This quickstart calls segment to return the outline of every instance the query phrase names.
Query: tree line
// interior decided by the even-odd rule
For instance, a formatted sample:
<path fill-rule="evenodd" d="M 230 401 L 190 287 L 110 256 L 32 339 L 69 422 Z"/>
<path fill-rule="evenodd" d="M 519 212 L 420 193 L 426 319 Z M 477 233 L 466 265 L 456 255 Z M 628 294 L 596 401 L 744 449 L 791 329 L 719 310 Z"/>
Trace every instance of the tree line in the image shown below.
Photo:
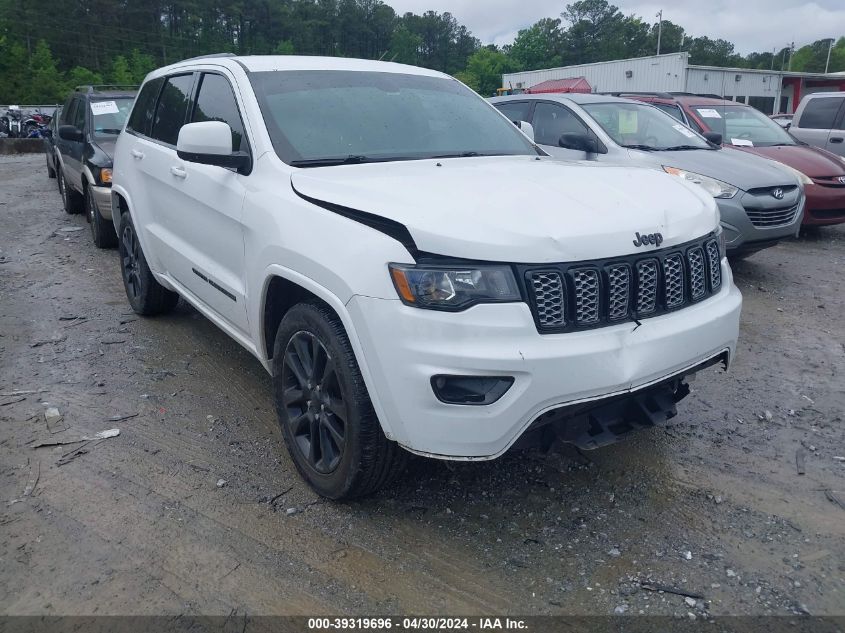
<path fill-rule="evenodd" d="M 151 69 L 186 58 L 207 53 L 327 55 L 389 60 L 432 68 L 458 77 L 486 97 L 501 86 L 501 73 L 649 55 L 656 51 L 658 26 L 634 15 L 626 15 L 606 0 L 579 0 L 566 5 L 559 17 L 546 18 L 519 32 L 513 43 L 502 47 L 483 44 L 450 13 L 398 14 L 382 0 L 74 0 L 42 0 L 36 3 L 19 0 L 0 0 L 0 103 L 49 103 L 61 101 L 74 85 L 94 83 L 138 84 Z M 831 40 L 821 40 L 800 48 L 738 55 L 730 41 L 705 37 L 688 37 L 682 26 L 664 20 L 662 28 L 661 53 L 688 51 L 693 64 L 740 67 L 823 71 Z M 830 55 L 830 71 L 845 70 L 845 36 L 836 41 Z"/>

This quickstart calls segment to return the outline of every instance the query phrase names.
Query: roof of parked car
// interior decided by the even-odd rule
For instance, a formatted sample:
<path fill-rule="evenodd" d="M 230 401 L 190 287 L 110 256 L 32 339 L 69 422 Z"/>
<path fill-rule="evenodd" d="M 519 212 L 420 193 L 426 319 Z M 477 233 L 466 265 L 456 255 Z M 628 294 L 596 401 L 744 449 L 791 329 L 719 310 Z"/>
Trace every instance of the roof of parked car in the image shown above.
<path fill-rule="evenodd" d="M 408 74 L 437 77 L 448 77 L 448 75 L 428 69 L 398 63 L 349 58 L 285 55 L 228 56 L 222 55 L 215 55 L 188 59 L 154 71 L 149 76 L 160 76 L 186 66 L 205 65 L 215 65 L 231 68 L 239 66 L 250 72 L 317 70 L 335 70 L 381 72 Z"/>
<path fill-rule="evenodd" d="M 530 94 L 525 93 L 521 94 L 490 98 L 490 102 L 497 103 L 508 101 L 533 100 L 558 101 L 562 102 L 566 101 L 578 104 L 603 103 L 615 102 L 630 103 L 629 99 L 621 98 L 603 94 L 583 93 L 550 93 Z"/>

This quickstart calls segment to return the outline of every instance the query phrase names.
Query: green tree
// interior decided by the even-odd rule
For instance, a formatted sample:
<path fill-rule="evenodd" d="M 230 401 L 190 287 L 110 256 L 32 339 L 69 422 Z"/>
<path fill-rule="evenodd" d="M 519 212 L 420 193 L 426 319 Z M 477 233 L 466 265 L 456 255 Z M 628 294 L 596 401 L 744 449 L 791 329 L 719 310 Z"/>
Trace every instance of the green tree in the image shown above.
<path fill-rule="evenodd" d="M 129 73 L 131 77 L 131 83 L 136 84 L 141 84 L 147 74 L 157 67 L 155 60 L 151 55 L 141 52 L 138 48 L 134 48 L 129 58 Z"/>
<path fill-rule="evenodd" d="M 274 54 L 281 55 L 294 55 L 295 49 L 293 43 L 289 40 L 282 40 L 278 42 L 273 51 Z"/>
<path fill-rule="evenodd" d="M 513 43 L 508 50 L 508 54 L 519 70 L 529 70 L 559 66 L 564 63 L 561 54 L 563 46 L 563 34 L 560 28 L 561 19 L 544 18 L 528 28 L 519 31 Z"/>
<path fill-rule="evenodd" d="M 119 85 L 130 85 L 135 84 L 128 60 L 122 55 L 118 55 L 113 59 L 110 71 L 108 76 L 110 82 Z"/>
<path fill-rule="evenodd" d="M 497 88 L 501 87 L 502 74 L 513 71 L 515 67 L 512 60 L 494 46 L 481 47 L 468 60 L 466 70 L 459 73 L 455 76 L 483 96 L 495 96 Z"/>
<path fill-rule="evenodd" d="M 58 70 L 49 47 L 44 40 L 38 40 L 29 63 L 29 79 L 24 97 L 25 100 L 31 103 L 52 103 L 61 100 L 64 95 L 64 84 L 62 75 Z"/>
<path fill-rule="evenodd" d="M 104 83 L 104 79 L 100 74 L 83 67 L 76 66 L 67 73 L 67 81 L 65 82 L 66 88 L 65 92 L 72 90 L 77 86 L 84 85 L 96 85 Z M 64 99 L 59 100 L 63 101 Z"/>

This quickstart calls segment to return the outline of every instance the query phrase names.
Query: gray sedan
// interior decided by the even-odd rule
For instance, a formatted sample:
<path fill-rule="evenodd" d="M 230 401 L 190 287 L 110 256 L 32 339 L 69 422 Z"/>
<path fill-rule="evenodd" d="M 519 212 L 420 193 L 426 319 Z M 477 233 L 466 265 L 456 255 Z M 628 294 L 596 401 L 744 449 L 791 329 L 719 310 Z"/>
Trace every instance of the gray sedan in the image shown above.
<path fill-rule="evenodd" d="M 756 156 L 720 148 L 718 134 L 708 140 L 665 113 L 650 105 L 614 97 L 588 94 L 542 95 L 522 95 L 490 99 L 507 118 L 519 124 L 548 154 L 565 159 L 592 160 L 653 166 L 670 174 L 698 184 L 714 197 L 719 207 L 729 255 L 737 256 L 746 255 L 775 244 L 780 240 L 797 234 L 803 217 L 804 191 L 797 177 L 784 166 Z"/>

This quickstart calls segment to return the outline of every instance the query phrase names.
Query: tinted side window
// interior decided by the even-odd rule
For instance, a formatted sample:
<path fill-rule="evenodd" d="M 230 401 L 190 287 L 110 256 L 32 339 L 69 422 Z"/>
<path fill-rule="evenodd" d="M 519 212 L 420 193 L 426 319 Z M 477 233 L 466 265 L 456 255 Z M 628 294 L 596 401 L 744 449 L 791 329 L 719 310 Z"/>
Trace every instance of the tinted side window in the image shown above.
<path fill-rule="evenodd" d="M 577 116 L 568 109 L 558 104 L 538 103 L 535 108 L 533 125 L 536 143 L 558 147 L 560 136 L 565 133 L 578 133 L 592 136 L 592 132 Z"/>
<path fill-rule="evenodd" d="M 184 124 L 190 99 L 190 94 L 194 79 L 192 74 L 174 76 L 167 79 L 159 98 L 153 123 L 151 137 L 155 139 L 171 145 L 176 145 L 179 131 Z"/>
<path fill-rule="evenodd" d="M 675 105 L 669 104 L 657 103 L 653 103 L 654 106 L 670 115 L 674 118 L 683 123 L 685 123 L 683 116 L 679 107 Z"/>
<path fill-rule="evenodd" d="M 512 103 L 499 103 L 494 106 L 512 121 L 529 121 L 530 102 L 516 102 Z"/>
<path fill-rule="evenodd" d="M 73 119 L 72 124 L 82 131 L 85 127 L 86 103 L 84 99 L 76 99 L 76 104 L 73 113 Z"/>
<path fill-rule="evenodd" d="M 248 147 L 236 100 L 228 80 L 220 75 L 207 73 L 203 74 L 191 122 L 220 121 L 228 124 L 232 131 L 232 143 L 233 151 L 247 151 Z"/>
<path fill-rule="evenodd" d="M 837 114 L 843 102 L 843 97 L 822 97 L 811 99 L 808 101 L 798 123 L 798 127 L 802 128 L 817 129 L 832 129 Z"/>
<path fill-rule="evenodd" d="M 66 103 L 62 110 L 60 124 L 64 125 L 69 124 L 73 121 L 73 110 L 76 102 L 74 98 L 70 97 Z"/>
<path fill-rule="evenodd" d="M 155 112 L 156 100 L 161 87 L 165 78 L 157 78 L 147 82 L 142 88 L 136 101 L 127 124 L 127 129 L 145 135 L 149 135 L 151 125 Z"/>

